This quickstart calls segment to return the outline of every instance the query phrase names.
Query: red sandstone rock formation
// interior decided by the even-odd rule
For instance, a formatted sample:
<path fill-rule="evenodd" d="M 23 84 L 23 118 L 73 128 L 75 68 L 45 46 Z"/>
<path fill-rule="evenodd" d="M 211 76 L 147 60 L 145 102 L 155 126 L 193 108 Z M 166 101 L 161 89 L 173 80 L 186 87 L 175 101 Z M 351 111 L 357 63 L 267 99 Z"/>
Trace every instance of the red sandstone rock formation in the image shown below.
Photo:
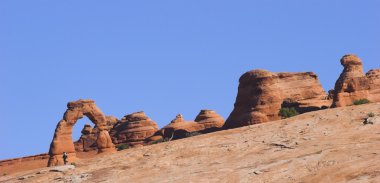
<path fill-rule="evenodd" d="M 96 140 L 97 140 L 99 130 L 98 129 L 96 125 L 93 129 L 90 124 L 85 124 L 84 127 L 81 132 L 82 134 L 78 141 L 74 142 L 74 144 L 76 152 L 86 152 L 95 150 L 99 150 L 97 148 Z M 111 116 L 106 116 L 107 126 L 107 131 L 110 131 L 113 127 L 118 121 L 119 120 L 115 117 Z"/>
<path fill-rule="evenodd" d="M 341 58 L 341 63 L 344 67 L 344 69 L 336 83 L 335 88 L 333 92 L 333 102 L 332 107 L 341 107 L 349 105 L 352 105 L 354 101 L 362 99 L 367 99 L 373 102 L 380 102 L 380 69 L 370 70 L 365 76 L 364 73 L 361 59 L 354 55 L 346 55 Z"/>
<path fill-rule="evenodd" d="M 127 115 L 117 122 L 110 132 L 111 137 L 114 144 L 126 144 L 130 146 L 140 146 L 144 144 L 144 140 L 150 137 L 157 132 L 158 128 L 157 124 L 153 120 L 146 116 L 145 112 L 138 112 L 131 114 Z"/>
<path fill-rule="evenodd" d="M 195 121 L 185 121 L 180 113 L 176 118 L 171 121 L 171 123 L 159 130 L 155 135 L 145 141 L 148 143 L 151 143 L 161 139 L 179 139 L 187 137 L 188 134 L 193 132 L 206 133 L 213 132 L 218 130 L 222 128 L 224 124 L 224 119 L 218 114 L 212 110 L 201 110 L 201 111 L 196 118 Z"/>
<path fill-rule="evenodd" d="M 23 171 L 46 167 L 49 158 L 49 154 L 45 153 L 41 154 L 30 156 L 20 158 L 16 158 L 3 160 L 0 161 L 0 175 L 6 174 L 4 173 L 10 174 Z M 2 182 L 1 179 L 0 182 Z"/>
<path fill-rule="evenodd" d="M 108 129 L 109 132 L 119 120 L 119 119 L 113 116 L 106 116 L 106 120 Z"/>
<path fill-rule="evenodd" d="M 201 110 L 199 114 L 197 116 L 195 120 L 195 122 L 197 122 L 202 125 L 203 125 L 204 130 L 212 131 L 215 130 L 222 128 L 224 124 L 224 119 L 218 114 L 215 111 L 211 110 Z"/>
<path fill-rule="evenodd" d="M 278 114 L 281 107 L 294 107 L 301 113 L 328 107 L 331 103 L 326 93 L 323 89 L 317 77 L 317 75 L 311 72 L 295 73 L 274 73 L 263 70 L 253 70 L 242 75 L 239 81 L 240 83 L 234 109 L 227 120 L 224 128 L 233 128 L 281 119 Z"/>
<path fill-rule="evenodd" d="M 46 162 L 49 157 L 50 156 L 46 153 L 42 153 L 44 154 L 39 154 L 31 156 L 29 156 L 18 158 L 9 159 L 1 160 L 0 163 L 0 167 L 5 166 L 14 165 L 23 162 L 38 160 L 44 160 L 45 158 Z M 46 164 L 45 165 L 46 167 Z"/>
<path fill-rule="evenodd" d="M 97 134 L 98 130 L 93 128 L 92 127 L 91 125 L 87 124 L 85 124 L 84 127 L 81 132 L 82 134 L 78 141 L 74 142 L 75 150 L 77 152 L 86 152 L 90 151 L 97 150 L 97 143 L 96 145 Z"/>
<path fill-rule="evenodd" d="M 84 115 L 88 117 L 97 127 L 99 131 L 97 135 L 97 140 L 96 140 L 98 151 L 99 153 L 104 152 L 110 152 L 115 151 L 114 145 L 109 135 L 108 130 L 107 122 L 106 118 L 102 112 L 95 104 L 94 100 L 80 100 L 73 102 L 68 102 L 67 109 L 62 120 L 58 124 L 55 131 L 54 137 L 51 143 L 49 153 L 50 157 L 49 159 L 48 166 L 53 166 L 63 164 L 62 156 L 63 152 L 68 152 L 69 162 L 75 161 L 76 158 L 75 149 L 72 138 L 72 129 L 75 124 L 77 120 L 83 118 Z"/>
<path fill-rule="evenodd" d="M 178 114 L 175 119 L 174 119 L 166 126 L 161 129 L 151 138 L 147 139 L 148 143 L 150 143 L 153 141 L 158 140 L 163 138 L 170 139 L 176 139 L 185 138 L 187 133 L 193 132 L 197 132 L 203 130 L 204 130 L 204 125 L 198 123 L 194 121 L 186 121 L 184 120 L 182 115 Z"/>

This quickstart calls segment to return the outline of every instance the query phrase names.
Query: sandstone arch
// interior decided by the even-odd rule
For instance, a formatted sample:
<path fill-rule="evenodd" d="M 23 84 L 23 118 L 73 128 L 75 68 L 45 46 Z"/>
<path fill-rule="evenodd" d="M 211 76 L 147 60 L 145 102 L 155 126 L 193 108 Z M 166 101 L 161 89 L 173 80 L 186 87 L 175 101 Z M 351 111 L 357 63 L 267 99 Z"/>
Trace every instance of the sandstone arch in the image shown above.
<path fill-rule="evenodd" d="M 67 103 L 67 109 L 64 114 L 63 118 L 58 124 L 55 130 L 54 136 L 50 146 L 49 153 L 50 158 L 49 159 L 48 166 L 54 166 L 63 164 L 62 156 L 63 152 L 69 153 L 69 162 L 72 162 L 76 160 L 76 153 L 72 137 L 72 127 L 76 124 L 77 120 L 83 118 L 83 116 L 87 116 L 97 127 L 99 130 L 97 139 L 98 153 L 109 152 L 115 151 L 115 147 L 112 141 L 108 132 L 108 128 L 106 118 L 102 111 L 96 106 L 94 100 L 80 100 L 76 101 Z"/>

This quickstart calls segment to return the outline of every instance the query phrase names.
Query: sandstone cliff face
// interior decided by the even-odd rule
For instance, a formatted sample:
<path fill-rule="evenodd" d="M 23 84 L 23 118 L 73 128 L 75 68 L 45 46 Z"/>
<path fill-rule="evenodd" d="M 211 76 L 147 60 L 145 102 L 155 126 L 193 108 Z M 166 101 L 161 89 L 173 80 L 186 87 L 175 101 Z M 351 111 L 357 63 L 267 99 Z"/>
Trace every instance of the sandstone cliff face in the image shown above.
<path fill-rule="evenodd" d="M 322 87 L 316 75 L 312 72 L 294 73 L 274 73 L 264 70 L 252 70 L 242 75 L 239 81 L 240 83 L 234 109 L 228 118 L 224 127 L 227 128 L 233 128 L 281 119 L 278 114 L 281 107 L 294 107 L 301 113 L 326 108 L 332 104 Z"/>
<path fill-rule="evenodd" d="M 333 92 L 333 102 L 332 107 L 341 107 L 349 105 L 352 105 L 354 101 L 362 99 L 367 99 L 373 102 L 380 102 L 380 69 L 376 69 L 370 70 L 365 76 L 364 73 L 361 59 L 354 55 L 344 55 L 341 60 L 341 64 L 343 65 L 344 69 L 336 83 L 335 88 Z"/>
<path fill-rule="evenodd" d="M 112 142 L 108 132 L 108 127 L 106 118 L 102 112 L 95 104 L 94 100 L 80 100 L 68 103 L 67 108 L 62 120 L 58 124 L 55 131 L 53 140 L 52 140 L 49 151 L 50 158 L 49 159 L 48 166 L 62 165 L 63 163 L 62 156 L 63 152 L 68 153 L 69 163 L 76 159 L 75 148 L 72 138 L 72 129 L 78 119 L 82 119 L 85 114 L 97 127 L 98 131 L 96 142 L 99 153 L 104 152 L 110 152 L 115 151 L 114 145 Z"/>
<path fill-rule="evenodd" d="M 145 112 L 138 112 L 131 114 L 127 115 L 114 125 L 110 132 L 111 137 L 114 144 L 126 144 L 130 146 L 140 146 L 144 144 L 145 139 L 150 137 L 157 132 L 158 128 L 157 124 L 153 120 L 146 116 Z"/>

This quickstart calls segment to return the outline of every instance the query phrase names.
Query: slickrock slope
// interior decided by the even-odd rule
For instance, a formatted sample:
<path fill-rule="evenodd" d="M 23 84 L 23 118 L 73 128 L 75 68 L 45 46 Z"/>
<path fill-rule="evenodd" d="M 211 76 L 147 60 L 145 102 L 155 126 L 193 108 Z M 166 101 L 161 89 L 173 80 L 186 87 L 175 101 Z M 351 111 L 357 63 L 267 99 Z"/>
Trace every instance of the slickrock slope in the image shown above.
<path fill-rule="evenodd" d="M 0 177 L 0 182 L 56 182 L 60 181 L 73 182 L 208 182 L 222 183 L 227 182 L 280 182 L 284 183 L 303 182 L 380 182 L 380 103 L 336 108 L 306 113 L 289 119 L 265 123 L 212 133 L 154 145 L 129 149 L 112 154 L 99 155 L 91 159 L 75 162 L 78 166 L 74 169 L 60 167 L 53 169 L 47 168 Z M 363 125 L 364 120 L 371 111 L 376 115 L 372 119 L 373 125 Z"/>
<path fill-rule="evenodd" d="M 16 172 L 20 172 L 39 168 L 46 167 L 46 166 L 48 162 L 49 156 L 46 152 L 45 154 L 41 154 L 19 158 L 9 159 L 0 161 L 0 176 L 4 175 L 5 174 L 11 174 Z"/>
<path fill-rule="evenodd" d="M 344 67 L 344 69 L 336 83 L 333 95 L 334 100 L 332 106 L 337 107 L 352 105 L 354 101 L 362 99 L 368 99 L 372 102 L 380 102 L 380 69 L 376 69 L 370 70 L 365 76 L 364 73 L 361 59 L 354 55 L 346 55 L 341 58 L 341 63 Z"/>
<path fill-rule="evenodd" d="M 307 112 L 329 107 L 331 103 L 326 93 L 323 89 L 317 77 L 317 75 L 311 72 L 295 73 L 274 73 L 264 70 L 252 70 L 242 75 L 239 81 L 240 83 L 234 109 L 226 121 L 225 128 L 235 128 L 260 123 L 281 119 L 278 114 L 283 104 L 286 107 L 295 107 L 299 113 Z"/>
<path fill-rule="evenodd" d="M 154 134 L 158 129 L 158 125 L 143 112 L 137 112 L 132 114 L 127 115 L 118 122 L 117 122 L 115 126 L 111 129 L 110 134 L 114 144 L 126 144 L 132 146 L 139 146 L 144 144 L 145 139 L 146 139 L 154 135 Z"/>

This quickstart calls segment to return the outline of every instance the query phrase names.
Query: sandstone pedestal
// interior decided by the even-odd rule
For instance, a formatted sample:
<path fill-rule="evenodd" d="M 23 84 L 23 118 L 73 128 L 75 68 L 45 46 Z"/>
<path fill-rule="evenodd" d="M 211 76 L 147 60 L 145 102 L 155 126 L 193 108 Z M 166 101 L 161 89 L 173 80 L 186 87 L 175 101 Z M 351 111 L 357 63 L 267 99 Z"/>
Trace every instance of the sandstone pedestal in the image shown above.
<path fill-rule="evenodd" d="M 335 87 L 333 91 L 333 102 L 332 107 L 341 107 L 351 105 L 353 105 L 354 101 L 362 99 L 367 99 L 372 102 L 380 102 L 380 69 L 373 69 L 364 75 L 364 73 L 361 59 L 355 55 L 350 54 L 342 57 L 341 63 L 344 69 L 339 78 L 336 82 Z"/>

